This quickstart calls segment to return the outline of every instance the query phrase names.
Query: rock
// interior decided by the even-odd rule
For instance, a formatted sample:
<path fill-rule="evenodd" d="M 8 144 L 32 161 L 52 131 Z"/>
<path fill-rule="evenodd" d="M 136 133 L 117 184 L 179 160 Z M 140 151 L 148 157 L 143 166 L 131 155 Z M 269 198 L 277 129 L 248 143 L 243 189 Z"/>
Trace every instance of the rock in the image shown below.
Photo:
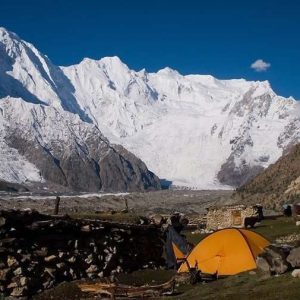
<path fill-rule="evenodd" d="M 300 221 L 297 221 L 296 224 L 296 226 L 300 226 Z"/>
<path fill-rule="evenodd" d="M 286 260 L 286 258 L 288 254 L 287 249 L 271 245 L 266 248 L 264 252 L 258 256 L 256 261 L 257 263 L 257 267 L 263 271 L 265 272 L 269 272 L 271 274 L 282 274 L 286 272 L 289 268 L 289 264 Z"/>
<path fill-rule="evenodd" d="M 56 260 L 58 258 L 54 255 L 49 256 L 44 258 L 44 260 L 47 262 L 52 262 Z"/>
<path fill-rule="evenodd" d="M 49 277 L 55 278 L 55 274 L 56 270 L 52 268 L 45 268 L 45 273 L 49 274 L 51 276 Z"/>
<path fill-rule="evenodd" d="M 45 289 L 49 289 L 53 287 L 54 287 L 55 283 L 55 281 L 53 280 L 47 280 L 47 281 L 43 283 L 43 288 Z"/>
<path fill-rule="evenodd" d="M 15 287 L 11 293 L 10 295 L 13 297 L 18 297 L 23 296 L 27 294 L 27 287 Z"/>
<path fill-rule="evenodd" d="M 270 266 L 266 258 L 258 256 L 256 260 L 256 262 L 257 268 L 264 272 L 265 272 L 269 273 L 270 271 Z"/>
<path fill-rule="evenodd" d="M 23 271 L 21 267 L 18 267 L 17 269 L 13 271 L 14 275 L 19 276 L 23 274 Z"/>
<path fill-rule="evenodd" d="M 294 278 L 300 278 L 300 269 L 294 269 L 291 274 Z"/>
<path fill-rule="evenodd" d="M 104 276 L 104 275 L 103 271 L 100 272 L 96 275 L 100 278 L 103 278 Z"/>
<path fill-rule="evenodd" d="M 48 249 L 46 248 L 42 248 L 42 249 L 34 251 L 35 255 L 43 257 L 46 257 L 48 254 Z"/>
<path fill-rule="evenodd" d="M 291 265 L 291 266 L 295 268 L 296 267 L 300 267 L 300 247 L 296 247 L 298 248 L 293 248 L 290 252 L 290 253 L 287 258 L 287 260 Z"/>
<path fill-rule="evenodd" d="M 27 286 L 27 285 L 29 281 L 27 277 L 24 276 L 20 278 L 20 285 L 23 286 Z"/>
<path fill-rule="evenodd" d="M 6 287 L 9 289 L 15 288 L 18 287 L 18 283 L 16 282 L 12 282 Z"/>
<path fill-rule="evenodd" d="M 7 261 L 7 263 L 8 267 L 13 268 L 13 267 L 17 267 L 19 264 L 19 263 L 16 258 L 12 256 L 8 256 Z"/>
<path fill-rule="evenodd" d="M 92 264 L 94 261 L 93 255 L 91 253 L 85 260 L 86 263 L 88 264 Z"/>
<path fill-rule="evenodd" d="M 6 224 L 6 219 L 4 217 L 0 217 L 0 228 Z"/>
<path fill-rule="evenodd" d="M 95 273 L 99 271 L 99 269 L 97 265 L 92 265 L 85 271 L 88 273 Z"/>
<path fill-rule="evenodd" d="M 73 280 L 77 279 L 77 276 L 75 272 L 71 267 L 69 270 L 69 274 L 71 275 Z"/>
<path fill-rule="evenodd" d="M 74 247 L 76 249 L 78 249 L 78 240 L 75 240 Z"/>
<path fill-rule="evenodd" d="M 76 257 L 74 256 L 68 259 L 69 264 L 70 263 L 75 263 L 76 261 Z"/>
<path fill-rule="evenodd" d="M 81 227 L 81 231 L 84 232 L 91 232 L 91 226 L 89 225 L 85 225 Z"/>
<path fill-rule="evenodd" d="M 64 258 L 66 255 L 64 252 L 60 251 L 58 255 L 59 258 Z"/>
<path fill-rule="evenodd" d="M 10 269 L 0 269 L 0 281 L 6 281 L 9 273 L 10 271 Z"/>
<path fill-rule="evenodd" d="M 27 255 L 22 255 L 21 262 L 22 263 L 24 263 L 28 261 L 31 261 L 32 259 L 30 254 L 25 254 Z"/>
<path fill-rule="evenodd" d="M 56 266 L 58 269 L 65 269 L 66 268 L 66 264 L 64 263 L 57 263 Z"/>

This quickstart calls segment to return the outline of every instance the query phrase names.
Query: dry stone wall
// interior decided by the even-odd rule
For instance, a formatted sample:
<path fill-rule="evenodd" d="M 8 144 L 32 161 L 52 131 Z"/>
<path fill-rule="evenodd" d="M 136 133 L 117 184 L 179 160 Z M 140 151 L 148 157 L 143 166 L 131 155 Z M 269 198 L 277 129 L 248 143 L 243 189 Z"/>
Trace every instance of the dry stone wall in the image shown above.
<path fill-rule="evenodd" d="M 247 207 L 243 205 L 238 205 L 234 206 L 230 206 L 218 207 L 210 208 L 207 214 L 207 229 L 212 230 L 216 230 L 231 227 L 242 228 L 245 224 L 245 219 L 251 217 L 256 216 L 257 212 L 253 207 Z"/>
<path fill-rule="evenodd" d="M 28 296 L 52 287 L 61 282 L 85 278 L 94 279 L 112 275 L 121 272 L 128 272 L 147 267 L 157 267 L 165 264 L 162 258 L 163 248 L 162 234 L 160 228 L 153 225 L 129 225 L 87 220 L 75 220 L 68 217 L 55 217 L 40 214 L 34 211 L 0 211 L 0 296 Z"/>

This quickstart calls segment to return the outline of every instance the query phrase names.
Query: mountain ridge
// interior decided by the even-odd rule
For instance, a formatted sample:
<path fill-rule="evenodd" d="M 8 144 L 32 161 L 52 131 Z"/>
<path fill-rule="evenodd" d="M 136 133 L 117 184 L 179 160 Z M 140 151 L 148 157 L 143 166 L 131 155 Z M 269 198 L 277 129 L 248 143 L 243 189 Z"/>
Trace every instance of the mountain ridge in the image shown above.
<path fill-rule="evenodd" d="M 201 189 L 231 189 L 241 185 L 277 160 L 286 148 L 300 141 L 299 103 L 294 99 L 277 96 L 268 81 L 247 81 L 243 79 L 219 80 L 210 75 L 183 75 L 167 66 L 156 73 L 149 73 L 145 70 L 133 71 L 117 57 L 108 57 L 97 60 L 86 58 L 76 65 L 57 67 L 31 44 L 23 41 L 2 29 L 0 36 L 0 61 L 4 62 L 0 68 L 0 98 L 21 98 L 25 101 L 37 105 L 49 106 L 63 114 L 70 113 L 74 116 L 78 115 L 81 123 L 93 125 L 112 143 L 121 145 L 141 159 L 154 173 L 178 186 Z"/>

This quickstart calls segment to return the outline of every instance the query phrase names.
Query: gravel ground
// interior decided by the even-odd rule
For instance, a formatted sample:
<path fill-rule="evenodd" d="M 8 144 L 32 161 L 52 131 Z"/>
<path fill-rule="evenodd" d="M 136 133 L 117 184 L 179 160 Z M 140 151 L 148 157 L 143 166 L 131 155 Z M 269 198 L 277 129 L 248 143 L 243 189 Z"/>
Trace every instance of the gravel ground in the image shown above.
<path fill-rule="evenodd" d="M 139 214 L 146 215 L 155 213 L 168 214 L 177 211 L 188 214 L 200 214 L 204 213 L 206 208 L 213 205 L 223 205 L 232 203 L 231 196 L 233 191 L 198 191 L 182 190 L 178 191 L 172 190 L 159 191 L 142 193 L 96 194 L 60 194 L 60 213 L 72 213 L 91 212 L 115 210 L 118 211 L 125 208 L 125 198 L 127 201 L 129 209 Z M 29 208 L 38 210 L 39 212 L 50 213 L 53 211 L 56 194 L 9 193 L 2 193 L 0 195 L 0 209 L 22 209 Z"/>

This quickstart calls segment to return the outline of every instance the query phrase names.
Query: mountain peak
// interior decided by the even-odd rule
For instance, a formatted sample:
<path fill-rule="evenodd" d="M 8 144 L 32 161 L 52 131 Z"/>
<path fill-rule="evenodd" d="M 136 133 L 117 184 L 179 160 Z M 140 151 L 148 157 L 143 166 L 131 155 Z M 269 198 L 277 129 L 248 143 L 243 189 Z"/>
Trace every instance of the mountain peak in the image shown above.
<path fill-rule="evenodd" d="M 1 34 L 8 33 L 10 32 L 4 27 L 1 27 L 0 25 L 0 32 Z"/>
<path fill-rule="evenodd" d="M 166 68 L 160 69 L 157 73 L 157 74 L 166 75 L 171 75 L 177 77 L 177 76 L 181 76 L 181 74 L 177 71 L 169 67 L 164 67 Z"/>
<path fill-rule="evenodd" d="M 94 66 L 92 65 L 103 67 L 103 68 L 112 70 L 119 71 L 122 69 L 129 70 L 128 66 L 124 63 L 121 60 L 118 56 L 114 56 L 110 57 L 104 57 L 98 60 L 97 60 L 90 58 L 84 58 L 79 65 L 83 63 L 84 65 L 88 65 Z"/>
<path fill-rule="evenodd" d="M 9 37 L 10 38 L 20 40 L 20 39 L 16 33 L 10 31 L 3 27 L 0 27 L 0 41 L 4 39 L 3 38 Z"/>
<path fill-rule="evenodd" d="M 120 69 L 120 68 L 124 69 L 129 70 L 128 66 L 124 63 L 121 60 L 118 56 L 114 56 L 110 57 L 105 57 L 99 60 L 99 64 L 100 63 L 107 68 L 107 67 L 112 68 L 116 68 L 116 70 Z"/>

